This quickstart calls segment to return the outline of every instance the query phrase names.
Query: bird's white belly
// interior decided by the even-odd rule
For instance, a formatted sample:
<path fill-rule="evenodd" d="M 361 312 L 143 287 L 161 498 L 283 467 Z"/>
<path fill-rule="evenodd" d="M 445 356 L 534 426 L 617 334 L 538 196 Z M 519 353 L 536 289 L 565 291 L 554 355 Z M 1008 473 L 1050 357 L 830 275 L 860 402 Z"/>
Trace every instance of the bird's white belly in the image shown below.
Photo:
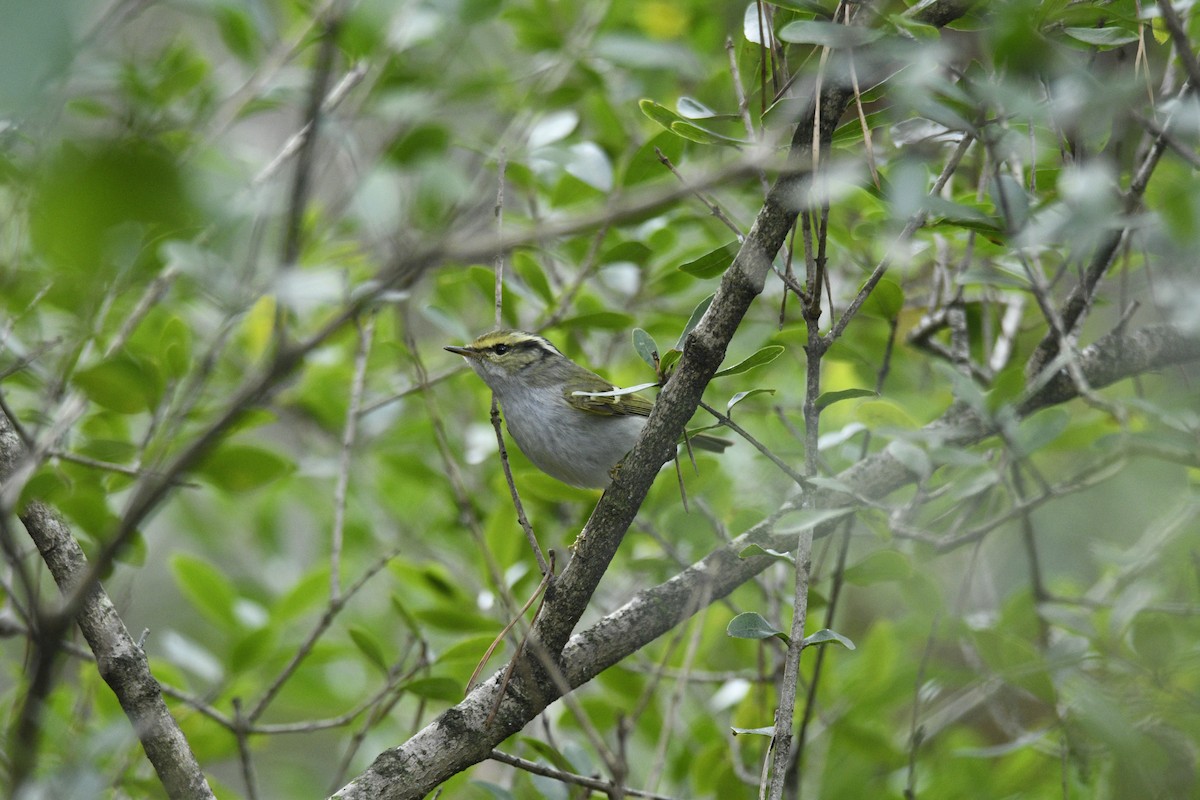
<path fill-rule="evenodd" d="M 646 421 L 645 417 L 633 415 L 599 415 L 578 410 L 566 404 L 559 389 L 548 387 L 534 391 L 553 395 L 521 402 L 509 397 L 502 397 L 501 401 L 508 430 L 522 451 L 539 469 L 568 484 L 588 488 L 604 488 L 610 483 L 612 470 L 630 450 Z"/>

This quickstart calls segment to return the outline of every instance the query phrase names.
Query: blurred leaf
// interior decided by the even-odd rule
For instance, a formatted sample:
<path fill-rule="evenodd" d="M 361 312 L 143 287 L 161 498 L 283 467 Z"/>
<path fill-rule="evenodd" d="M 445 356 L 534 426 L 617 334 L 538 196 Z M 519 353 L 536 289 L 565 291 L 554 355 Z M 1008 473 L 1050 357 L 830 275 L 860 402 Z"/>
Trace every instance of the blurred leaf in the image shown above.
<path fill-rule="evenodd" d="M 878 395 L 875 391 L 866 389 L 854 388 L 844 390 L 828 392 L 819 395 L 815 405 L 819 408 L 824 408 L 843 400 L 864 397 L 877 397 Z"/>
<path fill-rule="evenodd" d="M 877 431 L 892 429 L 914 430 L 920 427 L 919 423 L 913 418 L 905 408 L 892 399 L 886 398 L 878 398 L 873 400 L 867 400 L 855 406 L 855 418 L 860 421 L 870 430 Z"/>
<path fill-rule="evenodd" d="M 895 439 L 887 445 L 886 452 L 921 480 L 927 480 L 932 473 L 933 467 L 928 455 L 922 448 L 910 442 L 900 439 Z"/>
<path fill-rule="evenodd" d="M 310 612 L 324 605 L 329 596 L 330 569 L 328 565 L 322 565 L 311 570 L 292 585 L 290 589 L 278 599 L 271 609 L 272 616 L 278 622 L 285 622 Z"/>
<path fill-rule="evenodd" d="M 557 326 L 564 329 L 588 329 L 627 330 L 633 326 L 633 318 L 626 314 L 615 312 L 596 312 L 594 313 L 584 314 L 564 320 Z"/>
<path fill-rule="evenodd" d="M 777 35 L 779 39 L 785 42 L 800 44 L 809 44 L 834 48 L 859 47 L 882 38 L 883 33 L 876 29 L 857 25 L 851 26 L 816 20 L 798 20 L 789 23 L 779 30 Z"/>
<path fill-rule="evenodd" d="M 237 627 L 236 617 L 233 608 L 237 593 L 232 583 L 215 567 L 207 561 L 196 556 L 180 553 L 170 557 L 169 564 L 177 586 L 189 603 L 207 619 L 222 629 L 231 630 Z"/>
<path fill-rule="evenodd" d="M 1007 174 L 1003 174 L 996 178 L 991 179 L 988 184 L 990 194 L 1000 218 L 1007 221 L 1007 230 L 1016 231 L 1022 229 L 1028 221 L 1030 213 L 1030 198 L 1024 187 L 1012 176 Z"/>
<path fill-rule="evenodd" d="M 259 53 L 259 36 L 250 13 L 245 9 L 233 4 L 220 4 L 213 9 L 220 37 L 229 51 L 241 60 L 248 62 Z"/>
<path fill-rule="evenodd" d="M 223 490 L 231 492 L 243 492 L 257 489 L 290 473 L 295 468 L 292 462 L 270 451 L 255 446 L 225 443 L 221 445 L 201 463 L 197 471 L 214 485 Z"/>
<path fill-rule="evenodd" d="M 877 282 L 872 291 L 865 300 L 861 308 L 862 313 L 886 320 L 892 320 L 897 318 L 903 309 L 904 301 L 904 293 L 901 287 L 893 281 L 883 278 Z"/>
<path fill-rule="evenodd" d="M 649 140 L 636 151 L 630 160 L 624 174 L 623 185 L 632 186 L 660 177 L 669 177 L 670 173 L 659 157 L 659 152 L 674 164 L 679 164 L 683 156 L 685 144 L 684 140 L 668 131 L 663 131 Z"/>
<path fill-rule="evenodd" d="M 360 626 L 353 625 L 348 627 L 347 632 L 352 641 L 361 653 L 366 657 L 369 662 L 379 669 L 382 674 L 386 676 L 389 670 L 387 660 L 384 654 L 382 645 L 372 632 Z"/>
<path fill-rule="evenodd" d="M 274 336 L 277 312 L 275 297 L 271 295 L 262 295 L 255 302 L 242 322 L 241 333 L 248 357 L 255 361 L 261 358 L 267 351 Z"/>
<path fill-rule="evenodd" d="M 1067 27 L 1062 30 L 1070 37 L 1086 44 L 1104 48 L 1118 47 L 1139 41 L 1138 33 L 1114 27 L 1089 28 Z"/>
<path fill-rule="evenodd" d="M 670 131 L 690 141 L 702 144 L 729 146 L 737 147 L 751 143 L 745 140 L 721 134 L 688 121 L 671 123 Z"/>
<path fill-rule="evenodd" d="M 192 365 L 191 342 L 191 331 L 183 320 L 176 316 L 172 316 L 166 323 L 161 332 L 160 343 L 161 363 L 170 377 L 177 380 L 185 376 Z"/>
<path fill-rule="evenodd" d="M 457 703 L 463 699 L 463 687 L 451 678 L 443 677 L 428 677 L 415 679 L 401 685 L 400 690 L 418 697 L 450 703 Z"/>
<path fill-rule="evenodd" d="M 82 146 L 68 144 L 45 166 L 33 188 L 30 234 L 36 247 L 75 282 L 60 288 L 71 291 L 78 309 L 96 298 L 86 293 L 95 291 L 109 271 L 97 268 L 112 251 L 119 228 L 138 236 L 141 229 L 158 235 L 179 234 L 199 222 L 183 173 L 168 152 L 152 142 L 128 140 Z M 139 264 L 153 267 L 153 261 L 139 260 Z"/>
<path fill-rule="evenodd" d="M 847 568 L 843 577 L 848 583 L 865 586 L 883 582 L 901 581 L 910 577 L 913 571 L 912 565 L 908 557 L 896 550 L 876 550 L 861 561 Z"/>
<path fill-rule="evenodd" d="M 523 250 L 517 250 L 512 255 L 512 263 L 514 271 L 531 290 L 548 306 L 555 302 L 556 296 L 540 264 L 531 254 Z"/>
<path fill-rule="evenodd" d="M 1056 692 L 1041 655 L 1030 642 L 1002 631 L 986 629 L 974 631 L 972 637 L 977 651 L 985 663 L 1002 678 L 1012 685 L 1028 691 L 1044 703 L 1052 707 L 1056 701 Z"/>
<path fill-rule="evenodd" d="M 386 155 L 392 161 L 401 165 L 410 165 L 425 159 L 435 158 L 446 152 L 451 140 L 451 133 L 444 127 L 433 122 L 416 126 L 406 131 L 387 148 Z"/>
<path fill-rule="evenodd" d="M 1056 440 L 1066 429 L 1070 421 L 1070 414 L 1063 408 L 1055 407 L 1041 410 L 1020 422 L 1014 442 L 1015 447 L 1020 455 L 1031 455 Z"/>
<path fill-rule="evenodd" d="M 840 507 L 842 508 L 819 509 L 801 509 L 788 513 L 786 518 L 790 521 L 787 526 L 778 525 L 775 530 L 776 535 L 788 535 L 797 534 L 803 531 L 843 517 L 855 511 L 854 507 Z"/>
<path fill-rule="evenodd" d="M 76 372 L 73 377 L 74 383 L 82 389 L 89 399 L 105 408 L 124 414 L 132 414 L 150 410 L 158 404 L 162 390 L 162 378 L 152 364 L 125 354 L 119 354 L 100 363 Z"/>

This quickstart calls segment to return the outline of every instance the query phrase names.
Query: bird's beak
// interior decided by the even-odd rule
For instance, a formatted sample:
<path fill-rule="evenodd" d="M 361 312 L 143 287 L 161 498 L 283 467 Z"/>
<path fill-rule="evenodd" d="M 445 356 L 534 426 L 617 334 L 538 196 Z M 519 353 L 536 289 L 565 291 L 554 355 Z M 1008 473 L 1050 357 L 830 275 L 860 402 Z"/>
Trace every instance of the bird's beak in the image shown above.
<path fill-rule="evenodd" d="M 450 352 L 469 358 L 478 358 L 478 352 L 472 348 L 463 346 L 445 346 L 444 349 Z"/>

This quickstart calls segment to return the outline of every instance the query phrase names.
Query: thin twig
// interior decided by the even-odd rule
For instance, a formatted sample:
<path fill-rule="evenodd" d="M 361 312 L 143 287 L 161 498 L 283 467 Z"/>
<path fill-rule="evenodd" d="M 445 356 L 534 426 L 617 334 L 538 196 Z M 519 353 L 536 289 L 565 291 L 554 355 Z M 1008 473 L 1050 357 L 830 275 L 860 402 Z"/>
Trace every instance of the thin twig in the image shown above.
<path fill-rule="evenodd" d="M 598 779 L 567 772 L 493 749 L 489 757 L 493 760 L 512 766 L 530 773 L 554 779 L 564 783 L 581 786 L 599 792 L 607 793 L 612 787 L 612 783 Z M 624 793 L 630 797 L 645 798 L 649 800 L 676 800 L 669 796 L 643 790 L 624 788 Z"/>
<path fill-rule="evenodd" d="M 375 328 L 375 316 L 371 313 L 364 322 L 356 322 L 358 337 L 350 395 L 349 404 L 343 429 L 338 474 L 334 495 L 334 516 L 331 535 L 330 558 L 330 601 L 337 601 L 341 591 L 341 561 L 352 450 L 357 437 L 357 426 L 364 388 L 367 365 Z"/>

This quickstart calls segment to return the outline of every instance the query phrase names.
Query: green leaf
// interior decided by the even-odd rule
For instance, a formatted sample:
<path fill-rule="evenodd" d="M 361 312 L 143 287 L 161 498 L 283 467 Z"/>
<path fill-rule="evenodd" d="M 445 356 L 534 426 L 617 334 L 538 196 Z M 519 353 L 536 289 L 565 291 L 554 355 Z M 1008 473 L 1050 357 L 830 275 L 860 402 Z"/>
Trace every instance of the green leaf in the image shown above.
<path fill-rule="evenodd" d="M 578 328 L 590 328 L 610 330 L 626 330 L 633 326 L 633 318 L 626 314 L 615 312 L 604 311 L 584 314 L 561 321 L 557 327 L 565 329 Z"/>
<path fill-rule="evenodd" d="M 989 194 L 995 206 L 999 218 L 1005 221 L 1007 229 L 1014 231 L 1023 228 L 1028 220 L 1030 212 L 1030 199 L 1029 194 L 1019 181 L 1009 174 L 1003 174 L 988 181 Z"/>
<path fill-rule="evenodd" d="M 530 289 L 545 303 L 549 305 L 555 301 L 556 295 L 549 282 L 540 264 L 531 254 L 523 250 L 513 252 L 512 259 L 513 270 Z"/>
<path fill-rule="evenodd" d="M 733 262 L 738 250 L 738 244 L 734 242 L 723 245 L 704 255 L 679 267 L 680 271 L 700 279 L 709 279 L 723 274 Z"/>
<path fill-rule="evenodd" d="M 1004 231 L 1005 227 L 1002 222 L 976 207 L 933 196 L 925 196 L 921 202 L 929 214 L 929 226 L 948 225 L 988 234 L 998 235 Z"/>
<path fill-rule="evenodd" d="M 669 376 L 682 355 L 680 350 L 672 348 L 661 356 L 659 369 L 663 376 Z"/>
<path fill-rule="evenodd" d="M 861 561 L 845 569 L 844 577 L 847 582 L 857 585 L 866 586 L 878 583 L 904 580 L 912 576 L 912 564 L 905 555 L 894 550 L 887 549 L 874 551 Z"/>
<path fill-rule="evenodd" d="M 659 152 L 674 164 L 678 164 L 683 155 L 686 144 L 684 140 L 668 131 L 662 131 L 639 148 L 630 159 L 625 171 L 623 182 L 626 187 L 645 182 L 657 177 L 671 175 L 659 157 Z"/>
<path fill-rule="evenodd" d="M 176 584 L 185 598 L 205 618 L 224 629 L 234 629 L 238 626 L 233 608 L 237 593 L 235 587 L 222 572 L 208 562 L 198 557 L 186 554 L 176 554 L 170 558 L 169 564 Z"/>
<path fill-rule="evenodd" d="M 255 446 L 235 444 L 223 444 L 204 460 L 197 471 L 219 489 L 231 492 L 244 492 L 259 488 L 291 472 L 295 464 L 275 453 Z"/>
<path fill-rule="evenodd" d="M 643 99 L 639 101 L 639 107 L 643 114 L 666 129 L 671 131 L 671 127 L 674 123 L 685 121 L 682 117 L 669 109 L 649 99 Z"/>
<path fill-rule="evenodd" d="M 231 673 L 242 673 L 264 662 L 273 654 L 278 643 L 278 636 L 273 628 L 249 630 L 237 638 L 230 651 L 229 658 L 229 665 Z"/>
<path fill-rule="evenodd" d="M 877 282 L 875 286 L 864 302 L 861 308 L 862 313 L 869 315 L 873 317 L 890 321 L 896 318 L 903 309 L 904 301 L 904 291 L 896 282 L 884 278 Z"/>
<path fill-rule="evenodd" d="M 659 368 L 659 352 L 657 344 L 651 335 L 642 328 L 634 328 L 632 336 L 634 349 L 642 360 L 656 372 Z"/>
<path fill-rule="evenodd" d="M 1014 445 L 1020 455 L 1029 455 L 1050 444 L 1063 433 L 1070 421 L 1070 413 L 1060 407 L 1055 407 L 1042 410 L 1022 420 L 1015 436 Z"/>
<path fill-rule="evenodd" d="M 692 122 L 681 121 L 671 124 L 670 131 L 688 140 L 701 144 L 729 146 L 739 147 L 751 143 L 745 140 L 723 135 L 702 127 Z"/>
<path fill-rule="evenodd" d="M 887 453 L 922 480 L 928 479 L 932 472 L 932 464 L 928 455 L 922 448 L 908 441 L 897 439 L 889 443 L 886 449 Z"/>
<path fill-rule="evenodd" d="M 242 61 L 249 62 L 255 57 L 258 49 L 259 37 L 251 16 L 245 9 L 232 4 L 218 6 L 214 11 L 219 33 L 227 48 Z"/>
<path fill-rule="evenodd" d="M 840 48 L 861 46 L 881 38 L 883 33 L 876 29 L 859 26 L 850 26 L 815 20 L 797 20 L 786 25 L 778 31 L 777 37 L 783 41 L 798 44 L 809 44 L 827 47 Z"/>
<path fill-rule="evenodd" d="M 806 647 L 827 644 L 839 644 L 850 650 L 855 650 L 856 647 L 851 640 L 829 629 L 824 629 L 804 638 L 802 646 Z"/>
<path fill-rule="evenodd" d="M 715 294 L 710 294 L 699 303 L 693 310 L 678 339 L 676 345 L 676 349 L 681 351 L 684 346 L 687 337 L 698 324 L 712 303 Z"/>
<path fill-rule="evenodd" d="M 191 366 L 191 330 L 182 319 L 173 316 L 164 325 L 160 335 L 160 361 L 169 376 L 174 379 L 178 379 L 186 375 Z"/>
<path fill-rule="evenodd" d="M 846 507 L 823 509 L 803 509 L 787 514 L 792 523 L 783 527 L 777 527 L 775 533 L 781 535 L 790 535 L 797 534 L 806 529 L 815 527 L 840 518 L 855 511 L 854 507 Z"/>
<path fill-rule="evenodd" d="M 73 377 L 74 382 L 90 400 L 107 409 L 123 414 L 134 414 L 149 410 L 157 404 L 162 391 L 162 380 L 154 366 L 146 361 L 134 358 L 126 354 L 120 354 L 75 373 Z"/>
<path fill-rule="evenodd" d="M 1067 27 L 1062 30 L 1070 37 L 1086 44 L 1104 48 L 1117 47 L 1137 42 L 1139 38 L 1136 32 L 1114 27 L 1089 28 L 1075 27 Z"/>
<path fill-rule="evenodd" d="M 416 679 L 402 685 L 401 690 L 410 694 L 427 699 L 455 703 L 463 699 L 463 687 L 454 680 L 448 677 L 429 677 Z"/>
<path fill-rule="evenodd" d="M 750 390 L 736 393 L 728 402 L 726 406 L 726 413 L 729 414 L 732 410 L 734 406 L 746 399 L 755 395 L 762 394 L 769 394 L 774 395 L 777 390 L 768 388 L 757 388 Z"/>
<path fill-rule="evenodd" d="M 350 626 L 347 631 L 351 639 L 360 652 L 385 675 L 388 673 L 388 664 L 384 654 L 382 645 L 372 632 L 360 626 Z"/>
<path fill-rule="evenodd" d="M 288 621 L 323 605 L 329 596 L 330 567 L 326 564 L 310 571 L 292 585 L 290 589 L 276 601 L 271 610 L 272 617 L 278 622 Z"/>
<path fill-rule="evenodd" d="M 786 643 L 790 643 L 790 638 L 783 632 L 774 628 L 759 614 L 755 612 L 744 612 L 732 618 L 727 627 L 727 635 L 734 638 L 752 639 L 761 640 L 774 637 L 780 639 Z"/>
<path fill-rule="evenodd" d="M 768 556 L 774 559 L 786 562 L 790 564 L 795 564 L 795 559 L 791 554 L 762 547 L 760 544 L 750 544 L 738 553 L 738 557 L 744 559 L 760 556 Z"/>
<path fill-rule="evenodd" d="M 1057 694 L 1042 653 L 1030 642 L 1025 639 L 1000 630 L 984 629 L 972 632 L 976 651 L 985 663 L 1008 683 L 1028 691 L 1052 708 L 1057 700 Z"/>
<path fill-rule="evenodd" d="M 817 407 L 822 409 L 843 400 L 864 397 L 877 397 L 878 395 L 875 391 L 867 389 L 854 388 L 850 389 L 822 393 L 818 398 L 816 402 Z"/>
<path fill-rule="evenodd" d="M 389 145 L 385 156 L 391 161 L 400 165 L 409 165 L 438 157 L 445 152 L 451 141 L 451 132 L 441 125 L 433 124 L 422 124 L 409 129 Z"/>
<path fill-rule="evenodd" d="M 760 349 L 744 360 L 733 366 L 715 373 L 714 378 L 744 373 L 748 371 L 772 362 L 786 349 L 780 345 L 770 345 Z"/>

